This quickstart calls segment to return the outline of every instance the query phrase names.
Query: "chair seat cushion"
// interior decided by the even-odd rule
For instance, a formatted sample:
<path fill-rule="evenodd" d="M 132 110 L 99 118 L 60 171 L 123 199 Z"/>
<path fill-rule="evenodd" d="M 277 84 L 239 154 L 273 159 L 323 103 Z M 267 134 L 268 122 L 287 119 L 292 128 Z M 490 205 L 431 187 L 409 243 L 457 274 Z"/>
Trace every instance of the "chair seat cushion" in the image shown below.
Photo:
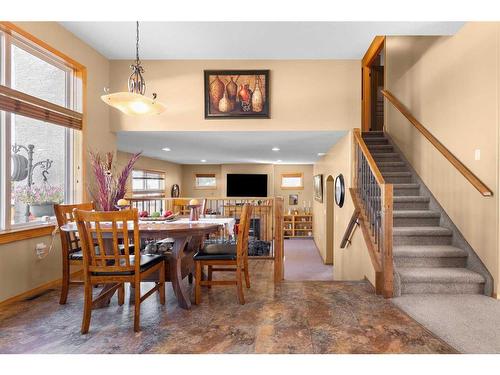
<path fill-rule="evenodd" d="M 217 244 L 210 244 L 206 245 L 203 249 L 196 253 L 194 257 L 195 260 L 236 260 L 236 245 L 229 243 L 221 243 Z"/>
<path fill-rule="evenodd" d="M 69 254 L 69 258 L 70 260 L 74 260 L 83 261 L 83 254 L 81 249 L 78 250 L 73 252 Z M 131 245 L 129 245 L 129 250 L 130 254 L 134 254 L 134 250 L 135 248 L 133 244 Z M 124 249 L 124 245 L 119 245 L 119 248 L 122 253 Z M 97 245 L 96 248 L 98 249 Z"/>
<path fill-rule="evenodd" d="M 156 265 L 164 261 L 165 257 L 162 255 L 150 254 L 152 255 L 140 255 L 140 272 L 143 272 Z M 92 274 L 96 276 L 102 276 L 125 275 L 133 275 L 135 271 L 125 271 L 121 272 L 93 272 Z M 135 265 L 135 256 L 130 255 L 130 265 L 133 266 Z M 121 259 L 121 264 L 125 266 L 125 261 Z M 109 264 L 111 267 L 114 263 L 114 261 L 110 261 Z"/>

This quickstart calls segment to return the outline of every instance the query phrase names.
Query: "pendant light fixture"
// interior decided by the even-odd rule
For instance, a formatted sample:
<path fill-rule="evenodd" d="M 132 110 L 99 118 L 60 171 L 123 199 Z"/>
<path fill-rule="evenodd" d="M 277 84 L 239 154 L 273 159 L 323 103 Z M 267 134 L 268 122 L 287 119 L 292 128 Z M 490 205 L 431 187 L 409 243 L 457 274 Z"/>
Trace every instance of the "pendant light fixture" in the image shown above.
<path fill-rule="evenodd" d="M 165 111 L 165 105 L 157 101 L 157 94 L 153 92 L 152 99 L 145 96 L 146 88 L 146 83 L 143 75 L 144 71 L 139 58 L 139 23 L 137 20 L 136 25 L 136 58 L 135 63 L 130 66 L 132 73 L 128 80 L 128 92 L 109 93 L 109 89 L 105 89 L 106 94 L 100 98 L 109 105 L 128 115 L 144 115 L 159 114 Z"/>

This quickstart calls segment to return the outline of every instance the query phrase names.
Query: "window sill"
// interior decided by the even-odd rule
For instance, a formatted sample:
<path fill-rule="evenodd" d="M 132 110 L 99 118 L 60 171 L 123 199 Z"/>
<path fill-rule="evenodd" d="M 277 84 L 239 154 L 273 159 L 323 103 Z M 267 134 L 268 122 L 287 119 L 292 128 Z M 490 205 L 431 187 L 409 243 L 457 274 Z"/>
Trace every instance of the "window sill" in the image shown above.
<path fill-rule="evenodd" d="M 0 231 L 0 245 L 6 244 L 19 241 L 40 237 L 51 235 L 55 228 L 55 224 L 45 224 L 32 227 L 15 229 L 10 230 Z"/>

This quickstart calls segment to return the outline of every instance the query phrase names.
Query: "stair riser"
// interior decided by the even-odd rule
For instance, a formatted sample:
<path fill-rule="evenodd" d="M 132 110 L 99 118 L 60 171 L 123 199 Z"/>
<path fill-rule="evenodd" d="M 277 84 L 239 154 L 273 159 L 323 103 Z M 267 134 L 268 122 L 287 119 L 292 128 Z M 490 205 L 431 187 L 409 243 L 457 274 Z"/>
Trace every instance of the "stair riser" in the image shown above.
<path fill-rule="evenodd" d="M 407 236 L 401 236 L 393 235 L 393 246 L 404 245 L 413 245 L 417 246 L 436 245 L 451 245 L 451 241 L 452 237 L 451 235 L 437 235 L 431 236 L 433 235 L 411 236 L 413 235 Z"/>
<path fill-rule="evenodd" d="M 420 190 L 419 188 L 415 188 L 407 189 L 409 188 L 402 189 L 394 188 L 393 192 L 394 196 L 418 196 L 420 192 Z"/>
<path fill-rule="evenodd" d="M 410 176 L 383 176 L 384 179 L 386 183 L 411 183 L 412 181 L 412 177 Z"/>
<path fill-rule="evenodd" d="M 394 263 L 396 267 L 452 267 L 465 268 L 467 263 L 466 258 L 462 257 L 422 257 L 418 258 L 414 257 L 394 257 Z"/>
<path fill-rule="evenodd" d="M 440 217 L 393 217 L 393 227 L 420 227 L 425 226 L 423 227 L 439 226 L 440 221 Z"/>
<path fill-rule="evenodd" d="M 362 138 L 364 139 L 374 137 L 378 138 L 383 137 L 385 137 L 384 132 L 381 132 L 377 131 L 375 132 L 367 132 L 362 134 Z"/>
<path fill-rule="evenodd" d="M 425 210 L 429 209 L 429 202 L 427 201 L 425 202 L 394 202 L 393 210 Z"/>
<path fill-rule="evenodd" d="M 484 284 L 474 283 L 410 283 L 402 282 L 401 289 L 401 294 L 484 294 Z"/>
<path fill-rule="evenodd" d="M 396 155 L 389 154 L 385 155 L 381 154 L 382 153 L 377 153 L 376 157 L 372 155 L 376 163 L 383 162 L 397 162 L 401 161 L 401 160 L 400 156 Z"/>
<path fill-rule="evenodd" d="M 373 139 L 367 138 L 369 139 L 364 139 L 365 143 L 369 146 L 374 145 L 385 145 L 389 144 L 387 139 L 377 139 L 374 137 Z"/>
<path fill-rule="evenodd" d="M 368 145 L 368 150 L 369 148 L 370 153 L 394 153 L 394 149 L 392 145 Z"/>

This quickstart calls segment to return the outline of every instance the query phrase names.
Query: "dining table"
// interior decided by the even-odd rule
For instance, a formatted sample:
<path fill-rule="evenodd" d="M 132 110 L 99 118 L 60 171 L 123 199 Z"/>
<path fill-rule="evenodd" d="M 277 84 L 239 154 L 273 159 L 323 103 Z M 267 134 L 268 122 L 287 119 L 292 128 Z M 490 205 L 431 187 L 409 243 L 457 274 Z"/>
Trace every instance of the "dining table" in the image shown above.
<path fill-rule="evenodd" d="M 209 234 L 219 232 L 224 225 L 223 223 L 204 220 L 205 221 L 189 222 L 139 221 L 139 232 L 141 239 L 152 241 L 159 241 L 166 238 L 173 239 L 172 249 L 166 254 L 168 262 L 168 271 L 173 290 L 180 307 L 186 309 L 191 309 L 191 304 L 190 297 L 183 282 L 182 261 L 186 255 L 191 256 L 203 243 L 203 239 Z M 77 227 L 75 222 L 70 222 L 60 227 L 60 230 L 69 234 L 71 232 L 78 233 Z M 112 242 L 111 233 L 109 233 L 109 238 L 104 237 L 106 252 L 112 254 Z M 100 299 L 99 305 L 93 306 L 97 308 L 108 306 L 112 295 L 108 298 Z M 105 285 L 99 295 L 103 295 L 114 285 Z M 129 232 L 133 231 L 133 222 L 129 222 L 128 225 Z M 102 227 L 106 223 L 101 223 Z M 130 288 L 132 294 L 134 290 Z"/>

